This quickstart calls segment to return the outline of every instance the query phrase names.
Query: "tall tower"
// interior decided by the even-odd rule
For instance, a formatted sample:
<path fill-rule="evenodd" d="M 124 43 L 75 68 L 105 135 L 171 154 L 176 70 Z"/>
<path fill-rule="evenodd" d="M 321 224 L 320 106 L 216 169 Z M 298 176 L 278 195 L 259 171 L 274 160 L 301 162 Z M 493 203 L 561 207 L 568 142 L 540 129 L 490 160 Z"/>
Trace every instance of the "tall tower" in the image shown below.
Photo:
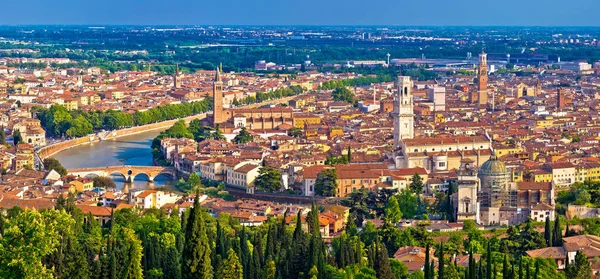
<path fill-rule="evenodd" d="M 414 136 L 414 116 L 413 107 L 412 86 L 413 84 L 409 76 L 399 76 L 397 82 L 397 90 L 394 102 L 394 147 L 399 148 L 401 139 L 412 139 Z"/>
<path fill-rule="evenodd" d="M 179 78 L 179 68 L 177 63 L 174 75 L 174 86 L 176 89 L 181 88 L 181 82 Z"/>
<path fill-rule="evenodd" d="M 213 83 L 213 126 L 225 122 L 225 116 L 223 110 L 223 84 L 221 80 L 219 68 L 216 69 L 215 79 Z"/>
<path fill-rule="evenodd" d="M 564 95 L 564 91 L 559 88 L 557 90 L 557 107 L 558 109 L 562 109 L 566 108 L 567 104 L 566 103 L 566 99 Z"/>
<path fill-rule="evenodd" d="M 479 56 L 478 74 L 477 79 L 478 77 L 478 83 L 477 87 L 478 91 L 478 103 L 481 105 L 486 105 L 488 102 L 488 87 L 487 89 L 488 81 L 488 73 L 487 58 L 487 54 L 482 51 L 482 52 Z"/>

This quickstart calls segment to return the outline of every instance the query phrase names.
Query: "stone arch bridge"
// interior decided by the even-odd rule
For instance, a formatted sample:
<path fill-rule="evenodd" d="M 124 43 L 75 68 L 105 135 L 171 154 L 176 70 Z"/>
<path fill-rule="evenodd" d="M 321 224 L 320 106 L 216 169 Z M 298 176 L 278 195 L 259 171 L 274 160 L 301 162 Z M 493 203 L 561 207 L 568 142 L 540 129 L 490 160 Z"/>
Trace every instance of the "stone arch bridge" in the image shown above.
<path fill-rule="evenodd" d="M 132 182 L 138 175 L 143 174 L 148 178 L 148 181 L 153 181 L 159 175 L 165 175 L 175 180 L 177 179 L 177 170 L 172 167 L 150 166 L 128 166 L 112 166 L 88 168 L 78 168 L 68 169 L 68 174 L 80 177 L 86 177 L 90 178 L 96 176 L 103 176 L 107 177 L 113 174 L 119 174 L 123 176 L 127 182 Z"/>

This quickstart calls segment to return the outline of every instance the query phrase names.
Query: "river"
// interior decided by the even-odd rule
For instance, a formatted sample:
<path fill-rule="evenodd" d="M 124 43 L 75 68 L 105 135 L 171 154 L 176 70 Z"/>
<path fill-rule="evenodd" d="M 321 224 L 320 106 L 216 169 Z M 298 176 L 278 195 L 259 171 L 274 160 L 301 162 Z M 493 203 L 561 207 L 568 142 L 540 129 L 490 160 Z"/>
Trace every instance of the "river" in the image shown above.
<path fill-rule="evenodd" d="M 127 165 L 152 166 L 151 141 L 160 133 L 160 129 L 122 137 L 116 139 L 108 140 L 82 145 L 56 153 L 52 157 L 60 161 L 65 168 L 83 168 L 109 166 Z M 144 176 L 139 176 L 138 180 L 134 180 L 133 185 L 126 185 L 123 176 L 111 176 L 117 185 L 117 189 L 123 189 L 126 191 L 132 186 L 137 189 L 142 189 L 166 186 L 171 188 L 173 182 L 168 177 L 161 175 L 155 178 L 154 183 L 146 181 Z"/>

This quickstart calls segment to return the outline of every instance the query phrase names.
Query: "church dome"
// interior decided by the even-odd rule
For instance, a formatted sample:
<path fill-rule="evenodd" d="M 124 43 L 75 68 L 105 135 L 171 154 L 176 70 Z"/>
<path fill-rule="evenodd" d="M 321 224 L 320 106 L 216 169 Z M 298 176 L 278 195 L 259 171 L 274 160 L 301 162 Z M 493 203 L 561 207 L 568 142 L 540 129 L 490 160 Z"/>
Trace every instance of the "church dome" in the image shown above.
<path fill-rule="evenodd" d="M 483 164 L 479 169 L 479 173 L 482 175 L 502 175 L 507 173 L 507 169 L 505 164 L 499 160 L 494 150 L 491 155 L 489 160 L 483 163 Z"/>

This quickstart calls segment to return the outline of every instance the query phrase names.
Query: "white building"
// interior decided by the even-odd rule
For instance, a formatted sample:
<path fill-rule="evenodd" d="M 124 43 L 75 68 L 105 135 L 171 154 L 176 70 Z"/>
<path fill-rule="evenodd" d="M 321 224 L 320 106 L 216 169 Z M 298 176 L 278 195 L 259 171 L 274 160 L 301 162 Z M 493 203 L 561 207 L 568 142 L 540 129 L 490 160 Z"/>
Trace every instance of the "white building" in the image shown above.
<path fill-rule="evenodd" d="M 434 103 L 433 110 L 434 111 L 436 112 L 441 111 L 445 111 L 445 96 L 446 92 L 445 91 L 445 87 L 438 86 L 434 86 L 434 87 L 428 89 L 428 97 L 430 101 Z"/>
<path fill-rule="evenodd" d="M 412 139 L 414 136 L 414 118 L 412 88 L 413 84 L 409 76 L 399 76 L 397 82 L 397 90 L 394 102 L 394 110 L 393 114 L 394 120 L 394 147 L 399 149 L 401 140 L 406 139 Z"/>

